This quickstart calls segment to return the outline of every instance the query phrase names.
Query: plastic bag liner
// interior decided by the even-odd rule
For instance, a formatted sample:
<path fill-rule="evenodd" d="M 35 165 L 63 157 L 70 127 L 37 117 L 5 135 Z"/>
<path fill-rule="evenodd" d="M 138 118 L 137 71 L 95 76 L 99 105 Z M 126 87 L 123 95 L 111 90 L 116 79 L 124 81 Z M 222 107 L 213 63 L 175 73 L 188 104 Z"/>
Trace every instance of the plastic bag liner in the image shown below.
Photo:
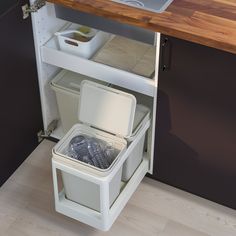
<path fill-rule="evenodd" d="M 116 149 L 112 147 L 112 145 L 107 142 L 103 140 L 98 139 L 94 137 L 90 137 L 86 135 L 78 135 L 74 137 L 73 137 L 69 143 L 67 150 L 65 154 L 70 157 L 101 169 L 105 169 L 109 168 L 112 163 L 119 153 L 119 150 Z"/>

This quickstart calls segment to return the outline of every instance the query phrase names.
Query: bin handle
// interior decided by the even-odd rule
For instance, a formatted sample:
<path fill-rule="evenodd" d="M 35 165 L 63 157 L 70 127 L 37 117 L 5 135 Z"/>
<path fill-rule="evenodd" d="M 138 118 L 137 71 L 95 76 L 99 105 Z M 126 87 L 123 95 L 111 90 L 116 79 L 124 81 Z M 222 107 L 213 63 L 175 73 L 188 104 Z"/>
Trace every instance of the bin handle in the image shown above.
<path fill-rule="evenodd" d="M 161 54 L 161 65 L 162 71 L 165 71 L 170 70 L 171 58 L 171 48 L 172 50 L 170 39 L 166 37 L 162 43 L 161 46 L 162 47 Z"/>
<path fill-rule="evenodd" d="M 79 45 L 77 42 L 71 39 L 70 40 L 66 39 L 63 41 L 67 44 L 78 47 Z"/>

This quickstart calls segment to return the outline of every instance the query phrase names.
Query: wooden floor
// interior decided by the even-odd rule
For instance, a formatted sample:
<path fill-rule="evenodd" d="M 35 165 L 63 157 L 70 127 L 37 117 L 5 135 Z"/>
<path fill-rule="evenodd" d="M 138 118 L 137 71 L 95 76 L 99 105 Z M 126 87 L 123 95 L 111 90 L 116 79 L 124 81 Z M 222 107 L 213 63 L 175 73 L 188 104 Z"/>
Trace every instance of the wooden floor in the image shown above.
<path fill-rule="evenodd" d="M 40 236 L 45 235 L 50 236 L 54 235 L 69 236 L 99 236 L 103 235 L 120 236 L 147 236 L 151 235 L 160 236 L 232 236 L 236 235 L 236 211 L 230 209 L 173 188 L 147 178 L 145 178 L 109 232 L 104 233 L 55 212 L 54 210 L 50 159 L 53 143 L 49 141 L 44 141 L 40 145 L 12 176 L 0 189 L 0 236 Z"/>

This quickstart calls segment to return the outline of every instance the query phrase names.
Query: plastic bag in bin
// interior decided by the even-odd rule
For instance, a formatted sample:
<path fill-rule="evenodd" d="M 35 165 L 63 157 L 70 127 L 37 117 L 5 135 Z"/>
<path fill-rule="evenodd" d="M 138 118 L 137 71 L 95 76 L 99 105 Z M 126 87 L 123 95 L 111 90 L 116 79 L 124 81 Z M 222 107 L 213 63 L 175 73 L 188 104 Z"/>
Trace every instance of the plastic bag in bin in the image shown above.
<path fill-rule="evenodd" d="M 69 144 L 68 151 L 67 155 L 72 158 L 83 162 L 101 169 L 105 169 L 109 168 L 109 167 L 118 154 L 118 150 L 114 148 L 108 143 L 102 140 L 84 135 L 78 135 L 71 139 L 70 143 Z"/>

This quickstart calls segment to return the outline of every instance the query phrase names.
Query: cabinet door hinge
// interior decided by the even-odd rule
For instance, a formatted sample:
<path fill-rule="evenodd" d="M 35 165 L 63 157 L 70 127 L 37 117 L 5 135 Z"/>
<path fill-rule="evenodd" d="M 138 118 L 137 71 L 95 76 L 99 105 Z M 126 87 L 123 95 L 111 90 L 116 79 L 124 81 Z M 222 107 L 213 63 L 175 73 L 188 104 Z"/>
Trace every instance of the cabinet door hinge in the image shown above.
<path fill-rule="evenodd" d="M 44 130 L 42 130 L 37 133 L 38 138 L 38 142 L 41 142 L 44 138 L 48 138 L 57 127 L 58 125 L 58 120 L 54 120 L 48 125 L 47 130 L 42 131 Z"/>
<path fill-rule="evenodd" d="M 46 0 L 37 0 L 30 6 L 27 4 L 23 5 L 22 8 L 23 15 L 23 19 L 25 19 L 29 17 L 30 13 L 36 12 L 45 5 L 46 5 Z"/>

